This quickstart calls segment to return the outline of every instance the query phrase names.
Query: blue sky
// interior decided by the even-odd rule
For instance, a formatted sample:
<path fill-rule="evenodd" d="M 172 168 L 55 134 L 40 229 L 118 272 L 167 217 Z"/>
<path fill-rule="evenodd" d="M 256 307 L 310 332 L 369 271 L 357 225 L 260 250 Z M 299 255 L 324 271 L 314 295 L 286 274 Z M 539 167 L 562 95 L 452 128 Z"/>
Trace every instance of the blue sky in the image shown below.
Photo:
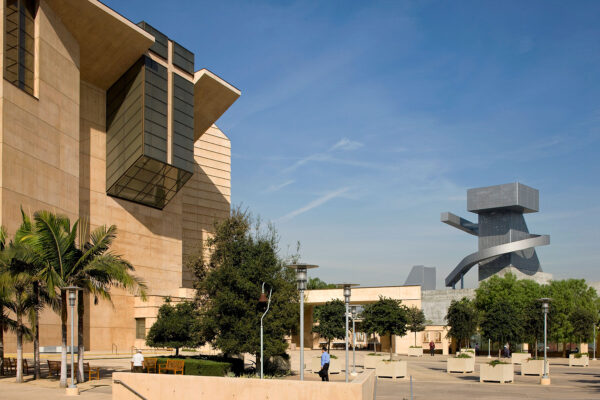
<path fill-rule="evenodd" d="M 282 255 L 300 241 L 302 260 L 322 266 L 312 274 L 330 282 L 353 281 L 366 285 L 402 285 L 412 265 L 437 266 L 438 289 L 443 287 L 443 279 L 465 255 L 477 250 L 476 238 L 440 223 L 440 211 L 450 211 L 472 220 L 477 216 L 466 212 L 466 189 L 518 181 L 540 190 L 540 213 L 526 215 L 531 233 L 551 234 L 551 245 L 537 249 L 543 269 L 559 278 L 574 277 L 600 281 L 600 160 L 600 42 L 600 2 L 528 1 L 405 1 L 184 1 L 112 0 L 105 3 L 135 22 L 145 20 L 195 53 L 196 69 L 207 68 L 242 90 L 242 96 L 217 123 L 232 141 L 232 201 L 275 223 L 281 237 Z M 476 284 L 476 269 L 466 277 L 469 286 Z"/>

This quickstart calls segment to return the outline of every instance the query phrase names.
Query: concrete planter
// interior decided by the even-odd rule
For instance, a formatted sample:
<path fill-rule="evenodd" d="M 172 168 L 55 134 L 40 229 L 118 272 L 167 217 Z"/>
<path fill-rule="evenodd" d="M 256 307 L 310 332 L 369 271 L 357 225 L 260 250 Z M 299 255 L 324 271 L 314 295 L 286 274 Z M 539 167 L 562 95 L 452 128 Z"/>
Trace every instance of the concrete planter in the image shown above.
<path fill-rule="evenodd" d="M 342 367 L 346 360 L 330 358 L 329 374 L 337 374 L 341 373 Z"/>
<path fill-rule="evenodd" d="M 521 365 L 521 375 L 535 375 L 542 376 L 544 371 L 544 360 L 524 360 Z M 548 362 L 548 374 L 551 368 Z"/>
<path fill-rule="evenodd" d="M 379 361 L 376 365 L 376 377 L 390 377 L 394 380 L 399 377 L 407 377 L 407 361 Z"/>
<path fill-rule="evenodd" d="M 511 362 L 514 364 L 521 364 L 528 359 L 531 358 L 531 354 L 527 353 L 512 353 L 511 358 Z"/>
<path fill-rule="evenodd" d="M 367 369 L 375 369 L 378 362 L 385 359 L 389 359 L 389 355 L 375 355 L 371 356 L 367 355 L 364 358 L 364 368 Z"/>
<path fill-rule="evenodd" d="M 583 355 L 579 358 L 576 358 L 574 354 L 570 354 L 569 357 L 569 366 L 580 366 L 585 367 L 589 366 L 589 356 L 587 355 Z"/>
<path fill-rule="evenodd" d="M 423 355 L 423 348 L 419 348 L 409 347 L 408 350 L 408 356 L 422 357 Z"/>
<path fill-rule="evenodd" d="M 486 363 L 480 365 L 480 382 L 490 381 L 501 382 L 499 383 L 514 382 L 514 364 L 500 364 L 493 366 Z"/>
<path fill-rule="evenodd" d="M 453 358 L 447 358 L 447 373 L 456 372 L 466 373 L 474 372 L 475 366 L 475 358 Z"/>
<path fill-rule="evenodd" d="M 312 357 L 310 361 L 310 366 L 311 370 L 313 373 L 317 373 L 320 371 L 321 367 L 321 357 Z"/>

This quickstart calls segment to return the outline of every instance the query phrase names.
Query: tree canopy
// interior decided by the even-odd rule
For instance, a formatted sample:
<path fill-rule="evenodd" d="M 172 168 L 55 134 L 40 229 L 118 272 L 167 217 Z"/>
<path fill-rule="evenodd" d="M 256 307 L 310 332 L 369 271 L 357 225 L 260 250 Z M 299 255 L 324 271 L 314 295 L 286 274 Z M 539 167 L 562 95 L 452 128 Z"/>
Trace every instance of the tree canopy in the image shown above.
<path fill-rule="evenodd" d="M 400 300 L 391 299 L 391 298 L 380 297 L 378 301 L 371 304 L 365 305 L 362 314 L 363 319 L 362 326 L 363 330 L 367 333 L 376 333 L 381 336 L 388 335 L 390 340 L 390 361 L 392 358 L 392 335 L 403 336 L 407 333 L 407 324 L 408 320 L 406 307 L 402 305 Z"/>
<path fill-rule="evenodd" d="M 314 315 L 314 319 L 317 324 L 313 327 L 312 331 L 319 334 L 323 338 L 327 340 L 327 347 L 329 352 L 330 348 L 331 340 L 338 338 L 345 338 L 345 306 L 344 302 L 338 299 L 336 299 L 326 303 L 326 304 L 315 308 Z"/>
<path fill-rule="evenodd" d="M 465 297 L 460 300 L 452 300 L 452 301 L 445 317 L 449 327 L 448 336 L 456 340 L 460 345 L 467 344 L 471 336 L 476 333 L 479 322 L 479 312 L 475 307 L 474 301 Z"/>
<path fill-rule="evenodd" d="M 195 334 L 197 330 L 198 314 L 194 303 L 190 302 L 183 302 L 172 305 L 168 297 L 165 303 L 159 308 L 157 320 L 152 326 L 149 331 L 146 338 L 146 344 L 151 347 L 171 347 L 176 349 L 176 355 L 179 355 L 179 349 L 183 347 L 195 347 L 197 343 L 197 338 Z"/>
<path fill-rule="evenodd" d="M 299 317 L 298 305 L 299 297 L 296 287 L 294 271 L 284 267 L 286 262 L 278 257 L 277 252 L 278 239 L 275 229 L 269 225 L 266 230 L 245 211 L 233 209 L 229 218 L 215 224 L 215 234 L 204 243 L 204 248 L 208 250 L 195 265 L 195 286 L 197 290 L 196 301 L 201 311 L 199 322 L 199 343 L 209 343 L 227 355 L 246 353 L 260 354 L 260 319 L 264 311 L 259 306 L 258 302 L 263 281 L 267 290 L 272 289 L 271 306 L 264 319 L 264 353 L 266 358 L 284 354 L 287 347 L 285 337 L 297 328 Z"/>
<path fill-rule="evenodd" d="M 308 290 L 329 289 L 333 289 L 337 287 L 337 285 L 335 284 L 330 284 L 323 281 L 319 278 L 317 277 L 313 277 L 315 278 L 309 278 L 307 284 L 307 288 Z"/>
<path fill-rule="evenodd" d="M 426 318 L 424 312 L 420 309 L 414 306 L 406 309 L 407 323 L 407 329 L 414 332 L 414 344 L 416 347 L 416 338 L 417 332 L 421 332 L 421 331 L 425 330 L 426 324 Z"/>

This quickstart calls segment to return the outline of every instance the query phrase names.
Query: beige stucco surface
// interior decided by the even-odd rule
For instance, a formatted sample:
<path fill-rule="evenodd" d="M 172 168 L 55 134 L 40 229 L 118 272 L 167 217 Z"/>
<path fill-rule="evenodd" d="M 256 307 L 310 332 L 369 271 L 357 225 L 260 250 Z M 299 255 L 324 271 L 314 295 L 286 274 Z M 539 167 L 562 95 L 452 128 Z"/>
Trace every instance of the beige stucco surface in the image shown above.
<path fill-rule="evenodd" d="M 117 373 L 113 374 L 113 400 L 134 400 L 138 398 L 120 384 L 114 384 L 114 380 L 119 380 L 131 387 L 149 400 L 173 398 L 207 400 L 220 399 L 243 400 L 269 399 L 276 400 L 309 400 L 322 398 L 329 400 L 372 400 L 375 381 L 373 370 L 362 373 L 349 383 L 341 382 L 297 381 L 270 379 L 261 380 L 257 379 L 217 377 L 185 376 L 180 376 L 161 374 L 147 374 Z"/>

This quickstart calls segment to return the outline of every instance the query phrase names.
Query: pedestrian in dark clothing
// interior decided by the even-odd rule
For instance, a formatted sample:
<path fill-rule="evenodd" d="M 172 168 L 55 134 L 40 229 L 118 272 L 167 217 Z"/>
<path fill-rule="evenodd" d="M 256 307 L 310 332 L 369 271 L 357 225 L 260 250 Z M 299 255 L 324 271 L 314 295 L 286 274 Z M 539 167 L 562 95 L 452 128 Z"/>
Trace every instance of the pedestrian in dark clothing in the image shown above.
<path fill-rule="evenodd" d="M 321 365 L 321 369 L 318 373 L 322 380 L 323 381 L 329 381 L 329 377 L 328 373 L 330 362 L 330 356 L 327 351 L 327 349 L 324 345 L 322 348 Z"/>
<path fill-rule="evenodd" d="M 479 345 L 480 344 L 476 343 L 475 348 L 475 355 L 478 356 L 479 354 L 479 349 L 480 351 Z"/>
<path fill-rule="evenodd" d="M 435 350 L 435 344 L 433 340 L 431 340 L 429 344 L 430 351 L 430 355 L 433 356 L 434 356 Z"/>

